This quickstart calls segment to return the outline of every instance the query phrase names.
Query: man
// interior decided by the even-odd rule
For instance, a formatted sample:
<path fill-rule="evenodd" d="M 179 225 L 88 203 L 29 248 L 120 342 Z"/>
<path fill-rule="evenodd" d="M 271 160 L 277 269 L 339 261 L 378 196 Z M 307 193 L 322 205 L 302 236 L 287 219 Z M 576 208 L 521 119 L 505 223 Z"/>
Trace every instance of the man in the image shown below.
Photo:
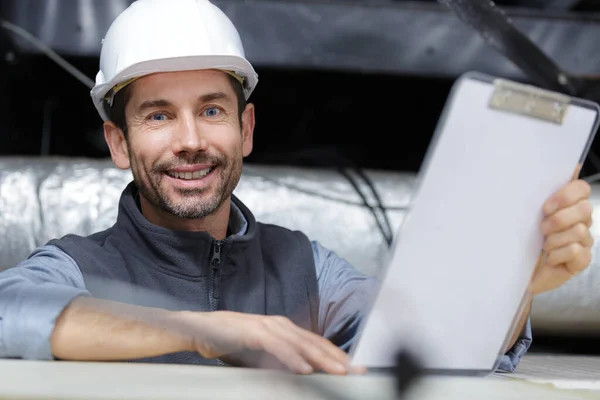
<path fill-rule="evenodd" d="M 102 44 L 101 67 L 91 96 L 104 122 L 105 135 L 115 166 L 132 170 L 134 181 L 125 189 L 120 200 L 118 219 L 112 228 L 87 237 L 69 235 L 35 250 L 26 261 L 0 274 L 0 356 L 43 359 L 86 360 L 133 360 L 201 364 L 270 365 L 275 360 L 298 374 L 319 370 L 333 374 L 348 374 L 346 351 L 352 343 L 365 306 L 378 289 L 374 278 L 363 276 L 332 252 L 298 232 L 256 222 L 250 211 L 232 193 L 240 177 L 243 159 L 253 150 L 254 105 L 245 103 L 258 81 L 254 70 L 245 58 L 239 35 L 225 14 L 206 0 L 138 0 L 116 19 Z M 545 251 L 532 284 L 535 295 L 558 287 L 587 266 L 591 258 L 589 185 L 574 179 L 544 205 Z M 512 372 L 531 342 L 528 320 L 524 317 L 499 368 Z"/>

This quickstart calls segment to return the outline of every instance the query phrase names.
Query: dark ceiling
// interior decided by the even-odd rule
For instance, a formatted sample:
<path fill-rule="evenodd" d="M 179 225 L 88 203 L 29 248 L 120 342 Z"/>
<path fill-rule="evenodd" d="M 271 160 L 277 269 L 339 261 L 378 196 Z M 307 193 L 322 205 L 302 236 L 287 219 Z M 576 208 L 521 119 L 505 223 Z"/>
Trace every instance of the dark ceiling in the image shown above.
<path fill-rule="evenodd" d="M 239 29 L 248 57 L 260 74 L 260 83 L 252 98 L 257 107 L 256 147 L 250 162 L 310 164 L 338 154 L 363 167 L 415 171 L 419 167 L 452 82 L 462 73 L 474 70 L 502 77 L 528 81 L 531 77 L 464 23 L 446 6 L 436 1 L 340 0 L 215 0 Z M 6 114 L 0 123 L 0 153 L 5 154 L 33 154 L 108 157 L 101 132 L 101 122 L 90 101 L 89 90 L 28 41 L 5 29 L 0 33 L 0 72 L 4 78 L 0 105 Z M 505 0 L 495 2 L 526 37 L 569 74 L 578 77 L 600 75 L 600 0 Z M 96 73 L 102 36 L 116 15 L 130 4 L 131 0 L 2 0 L 2 18 L 28 31 L 93 79 Z M 592 161 L 586 162 L 584 173 L 598 172 Z"/>

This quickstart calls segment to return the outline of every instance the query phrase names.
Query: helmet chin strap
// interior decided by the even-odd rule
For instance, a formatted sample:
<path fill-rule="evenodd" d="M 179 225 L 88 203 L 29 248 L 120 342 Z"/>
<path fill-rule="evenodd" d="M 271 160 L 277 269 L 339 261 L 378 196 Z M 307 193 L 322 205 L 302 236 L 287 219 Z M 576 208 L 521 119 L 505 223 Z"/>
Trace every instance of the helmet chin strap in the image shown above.
<path fill-rule="evenodd" d="M 246 87 L 245 84 L 245 78 L 241 75 L 233 71 L 224 70 L 222 71 L 228 74 L 234 78 L 239 81 L 242 86 L 242 87 Z"/>
<path fill-rule="evenodd" d="M 134 77 L 116 85 L 108 92 L 104 99 L 104 100 L 108 105 L 112 107 L 115 95 L 121 90 L 141 77 Z"/>

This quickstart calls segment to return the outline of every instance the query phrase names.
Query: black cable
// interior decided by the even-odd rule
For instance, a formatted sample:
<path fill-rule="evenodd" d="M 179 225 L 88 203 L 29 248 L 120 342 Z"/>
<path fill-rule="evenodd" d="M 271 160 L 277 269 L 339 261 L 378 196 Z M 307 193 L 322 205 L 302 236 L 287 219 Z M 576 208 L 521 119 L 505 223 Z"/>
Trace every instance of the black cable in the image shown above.
<path fill-rule="evenodd" d="M 394 231 L 391 225 L 387 211 L 390 208 L 385 208 L 377 190 L 376 189 L 374 184 L 369 176 L 365 174 L 364 170 L 360 168 L 356 168 L 355 171 L 365 182 L 370 189 L 377 203 L 378 207 L 380 211 L 383 216 L 384 222 L 388 231 L 389 237 L 389 241 L 388 245 L 391 245 L 393 241 Z"/>
<path fill-rule="evenodd" d="M 385 228 L 380 221 L 375 208 L 370 205 L 366 197 L 352 176 L 349 174 L 342 168 L 338 168 L 338 172 L 347 179 L 350 184 L 357 193 L 361 198 L 364 206 L 370 210 L 374 217 L 376 223 L 388 247 L 391 246 L 393 239 L 390 235 L 389 230 L 387 233 Z"/>
<path fill-rule="evenodd" d="M 338 171 L 348 180 L 351 185 L 363 200 L 365 206 L 369 208 L 375 219 L 379 229 L 382 234 L 389 248 L 393 242 L 393 231 L 386 208 L 383 205 L 381 198 L 372 181 L 364 172 L 362 168 L 361 168 L 349 159 L 336 154 L 336 158 L 339 165 L 347 165 L 362 178 L 371 191 L 375 200 L 377 208 L 381 213 L 385 227 L 380 220 L 375 208 L 370 205 L 366 199 L 360 188 L 351 175 L 346 173 L 343 169 L 339 168 Z"/>
<path fill-rule="evenodd" d="M 525 73 L 534 83 L 545 89 L 559 92 L 569 95 L 588 99 L 596 102 L 600 101 L 600 79 L 588 79 L 571 75 L 563 70 L 532 41 L 513 24 L 504 11 L 497 6 L 493 1 L 477 0 L 437 0 L 442 4 L 449 8 L 463 23 L 476 31 L 491 47 L 495 48 Z M 588 156 L 597 158 L 593 150 L 589 149 Z M 599 173 L 600 169 L 593 163 Z"/>
<path fill-rule="evenodd" d="M 519 30 L 514 25 L 508 18 L 503 10 L 498 7 L 493 1 L 471 0 L 437 0 L 442 4 L 450 8 L 463 23 L 477 31 L 488 44 L 501 52 L 537 84 L 544 88 L 575 96 L 581 91 L 581 80 L 568 74 L 564 71 L 535 44 Z"/>
<path fill-rule="evenodd" d="M 360 203 L 331 196 L 311 190 L 302 188 L 298 186 L 269 177 L 259 172 L 253 171 L 252 167 L 244 166 L 244 173 L 261 178 L 266 181 L 307 195 L 342 204 L 350 205 L 351 206 L 364 207 L 364 203 Z M 385 206 L 385 211 L 404 211 L 408 209 L 408 206 Z"/>
<path fill-rule="evenodd" d="M 387 245 L 390 246 L 393 242 L 393 233 L 387 212 L 387 208 L 382 204 L 381 198 L 372 182 L 359 167 L 346 157 L 339 155 L 335 149 L 305 149 L 296 151 L 283 153 L 266 157 L 269 162 L 282 161 L 288 163 L 292 161 L 308 163 L 312 165 L 316 165 L 323 168 L 333 168 L 345 178 L 363 201 L 363 206 L 371 212 L 382 235 Z M 347 173 L 344 169 L 349 169 L 354 171 L 362 177 L 373 193 L 377 209 L 371 205 L 355 179 L 352 175 Z M 384 223 L 381 222 L 376 209 L 380 210 Z"/>
<path fill-rule="evenodd" d="M 76 68 L 48 46 L 29 32 L 17 25 L 5 20 L 0 20 L 0 27 L 1 27 L 19 36 L 33 45 L 58 65 L 82 83 L 89 89 L 93 88 L 95 83 L 94 81 Z"/>

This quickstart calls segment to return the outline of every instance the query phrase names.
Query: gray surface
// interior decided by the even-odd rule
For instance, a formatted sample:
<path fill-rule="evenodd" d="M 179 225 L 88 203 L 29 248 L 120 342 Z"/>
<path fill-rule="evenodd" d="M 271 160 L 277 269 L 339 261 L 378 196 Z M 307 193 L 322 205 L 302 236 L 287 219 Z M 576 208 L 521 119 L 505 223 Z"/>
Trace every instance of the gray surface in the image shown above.
<path fill-rule="evenodd" d="M 469 70 L 475 70 L 506 77 L 521 78 L 522 74 L 513 64 L 485 43 L 476 32 L 465 26 L 453 13 L 437 3 L 402 1 L 334 1 L 214 0 L 216 4 L 230 17 L 240 32 L 249 60 L 257 65 L 414 74 L 439 75 L 455 77 Z M 21 26 L 62 54 L 99 56 L 102 37 L 114 19 L 132 0 L 5 0 L 8 20 Z M 596 74 L 600 63 L 600 17 L 593 14 L 578 18 L 566 13 L 555 12 L 544 16 L 532 9 L 528 12 L 509 10 L 508 14 L 519 28 L 565 70 L 575 74 Z M 24 41 L 17 40 L 22 48 L 37 51 Z"/>
<path fill-rule="evenodd" d="M 569 355 L 565 355 L 557 356 L 549 354 L 530 354 L 523 358 L 516 372 L 512 376 L 524 379 L 539 380 L 592 380 L 600 383 L 600 357 Z"/>
<path fill-rule="evenodd" d="M 0 398 L 21 399 L 153 399 L 258 399 L 262 400 L 277 399 L 382 399 L 396 399 L 393 379 L 380 375 L 338 377 L 334 376 L 318 375 L 302 377 L 262 370 L 247 370 L 234 368 L 152 365 L 113 363 L 97 363 L 43 362 L 0 360 L 0 375 L 2 379 L 0 386 Z M 409 393 L 405 400 L 468 400 L 473 399 L 500 400 L 542 399 L 547 400 L 600 399 L 600 391 L 560 390 L 547 385 L 533 384 L 522 380 L 504 379 L 492 376 L 484 378 L 449 377 L 429 377 L 420 381 Z M 35 384 L 31 383 L 35 376 Z"/>

